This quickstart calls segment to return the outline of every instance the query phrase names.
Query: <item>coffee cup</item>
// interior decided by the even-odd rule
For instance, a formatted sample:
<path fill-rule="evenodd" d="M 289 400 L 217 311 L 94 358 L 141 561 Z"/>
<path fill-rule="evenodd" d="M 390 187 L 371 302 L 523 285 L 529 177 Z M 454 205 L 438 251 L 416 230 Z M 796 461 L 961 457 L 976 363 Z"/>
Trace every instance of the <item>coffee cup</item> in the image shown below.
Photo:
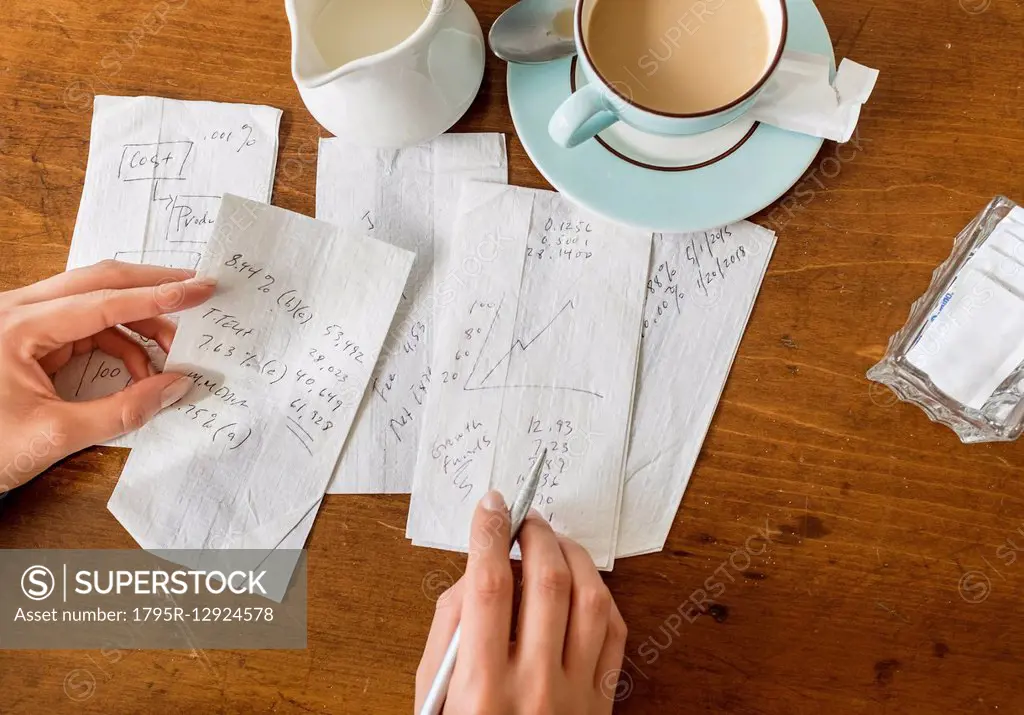
<path fill-rule="evenodd" d="M 778 66 L 786 40 L 788 23 L 785 0 L 576 0 L 574 15 L 575 40 L 579 64 L 589 83 L 574 93 L 556 110 L 549 124 L 549 135 L 560 146 L 574 148 L 620 120 L 644 132 L 662 135 L 692 135 L 718 128 L 741 116 L 750 108 Z"/>

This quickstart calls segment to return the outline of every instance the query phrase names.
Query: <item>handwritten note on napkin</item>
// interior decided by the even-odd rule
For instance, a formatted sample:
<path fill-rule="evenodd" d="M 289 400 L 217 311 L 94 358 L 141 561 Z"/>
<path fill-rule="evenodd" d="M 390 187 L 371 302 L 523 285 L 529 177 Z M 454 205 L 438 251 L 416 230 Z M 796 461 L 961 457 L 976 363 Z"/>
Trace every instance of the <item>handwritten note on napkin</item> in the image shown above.
<path fill-rule="evenodd" d="M 222 194 L 228 192 L 265 203 L 270 201 L 277 153 L 280 111 L 272 107 L 144 97 L 96 96 L 86 177 L 67 266 L 69 270 L 106 259 L 183 268 L 195 268 L 213 231 Z M 121 361 L 97 351 L 73 358 L 55 377 L 56 392 L 68 400 L 95 399 L 124 388 L 131 380 Z M 158 369 L 165 356 L 156 344 L 143 341 Z M 128 447 L 132 436 L 114 442 Z"/>
<path fill-rule="evenodd" d="M 414 252 L 417 256 L 398 310 L 361 407 L 328 491 L 334 493 L 408 493 L 411 487 L 423 409 L 431 382 L 430 350 L 433 309 L 438 297 L 434 291 L 434 253 L 451 244 L 461 184 L 468 179 L 507 183 L 507 161 L 503 134 L 445 134 L 428 144 L 401 150 L 383 150 L 354 146 L 339 138 L 320 141 L 317 176 L 317 217 L 344 228 L 349 228 Z"/>
<path fill-rule="evenodd" d="M 560 532 L 570 536 L 586 547 L 599 567 L 609 568 L 615 556 L 615 540 L 652 235 L 608 224 L 552 193 L 469 181 L 463 187 L 453 249 L 436 262 L 439 279 L 431 385 L 424 416 L 407 531 L 415 543 L 465 550 L 471 513 L 478 499 L 489 489 L 498 488 L 510 501 L 542 448 L 549 448 L 536 505 Z"/>
<path fill-rule="evenodd" d="M 653 245 L 636 399 L 621 510 L 617 557 L 623 557 L 660 550 L 664 545 L 712 418 L 775 244 L 775 233 L 745 221 L 718 229 L 689 234 L 656 236 Z"/>
<path fill-rule="evenodd" d="M 413 260 L 411 253 L 298 214 L 225 194 L 211 240 L 198 267 L 198 274 L 218 279 L 217 295 L 205 304 L 183 314 L 166 367 L 190 375 L 195 386 L 180 403 L 151 422 L 140 432 L 108 507 L 141 546 L 148 549 L 275 549 L 299 526 L 306 528 L 330 478 L 397 306 Z"/>

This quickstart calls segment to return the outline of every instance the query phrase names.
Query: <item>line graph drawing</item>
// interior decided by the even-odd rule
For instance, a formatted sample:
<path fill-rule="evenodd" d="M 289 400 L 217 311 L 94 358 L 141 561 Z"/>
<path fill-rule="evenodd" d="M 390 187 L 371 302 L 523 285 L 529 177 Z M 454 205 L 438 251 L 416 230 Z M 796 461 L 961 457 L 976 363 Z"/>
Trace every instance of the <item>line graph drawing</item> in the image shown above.
<path fill-rule="evenodd" d="M 575 297 L 568 299 L 534 335 L 528 339 L 521 337 L 514 337 L 510 342 L 509 348 L 499 356 L 482 375 L 477 376 L 488 365 L 480 366 L 491 345 L 494 328 L 500 316 L 505 300 L 504 295 L 496 306 L 481 347 L 463 386 L 463 391 L 473 391 L 495 389 L 548 389 L 568 391 L 592 395 L 600 399 L 604 397 L 601 393 L 587 388 L 573 385 L 575 376 L 571 375 L 560 376 L 550 384 L 534 384 L 526 382 L 509 382 L 507 378 L 508 370 L 505 370 L 505 379 L 499 381 L 496 374 L 504 363 L 511 367 L 513 359 L 519 357 L 527 360 L 531 349 L 542 337 L 557 335 L 558 326 L 572 321 L 577 305 Z"/>

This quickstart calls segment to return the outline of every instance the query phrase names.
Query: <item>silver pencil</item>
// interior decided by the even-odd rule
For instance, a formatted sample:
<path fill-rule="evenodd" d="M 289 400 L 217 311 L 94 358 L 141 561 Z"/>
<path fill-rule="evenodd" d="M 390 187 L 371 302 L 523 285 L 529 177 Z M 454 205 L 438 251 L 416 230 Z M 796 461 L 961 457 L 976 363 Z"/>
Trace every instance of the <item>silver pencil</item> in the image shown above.
<path fill-rule="evenodd" d="M 461 625 L 454 632 L 434 680 L 418 715 L 439 715 L 442 710 L 454 669 L 460 641 Z M 515 542 L 535 497 L 547 452 L 546 447 L 536 459 L 526 480 L 516 497 L 510 509 L 511 540 L 510 549 Z"/>

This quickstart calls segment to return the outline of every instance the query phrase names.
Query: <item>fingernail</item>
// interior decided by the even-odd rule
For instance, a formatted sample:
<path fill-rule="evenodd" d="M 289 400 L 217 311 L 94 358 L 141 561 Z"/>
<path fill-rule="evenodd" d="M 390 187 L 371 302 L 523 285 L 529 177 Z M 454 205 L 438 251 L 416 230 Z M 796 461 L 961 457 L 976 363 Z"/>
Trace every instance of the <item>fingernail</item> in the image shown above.
<path fill-rule="evenodd" d="M 192 385 L 192 380 L 186 376 L 182 376 L 164 388 L 161 394 L 161 409 L 165 409 L 178 401 L 188 393 Z"/>
<path fill-rule="evenodd" d="M 217 280 L 211 277 L 193 277 L 184 281 L 185 284 L 192 286 L 204 288 L 211 287 L 215 287 L 217 284 Z"/>
<path fill-rule="evenodd" d="M 544 516 L 535 508 L 530 508 L 528 514 L 528 519 L 530 517 L 542 520 L 545 520 Z"/>
<path fill-rule="evenodd" d="M 493 490 L 484 495 L 480 503 L 486 509 L 490 511 L 503 511 L 507 509 L 504 499 L 500 491 Z"/>

